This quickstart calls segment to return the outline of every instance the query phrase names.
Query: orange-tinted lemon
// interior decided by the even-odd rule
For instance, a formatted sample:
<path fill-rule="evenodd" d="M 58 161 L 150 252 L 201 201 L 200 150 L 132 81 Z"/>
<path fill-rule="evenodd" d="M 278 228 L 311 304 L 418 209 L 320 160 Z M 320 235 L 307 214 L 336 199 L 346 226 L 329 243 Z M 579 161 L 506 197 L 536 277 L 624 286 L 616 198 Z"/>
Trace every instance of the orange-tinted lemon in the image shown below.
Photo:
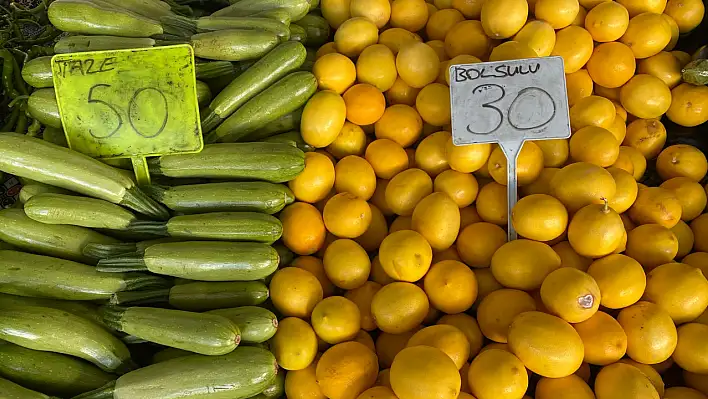
<path fill-rule="evenodd" d="M 457 399 L 460 392 L 461 380 L 458 369 L 453 361 L 443 352 L 436 348 L 421 345 L 407 348 L 401 351 L 393 362 L 390 373 L 390 380 L 392 388 L 397 397 L 409 399 L 426 399 L 430 398 L 447 399 Z"/>
<path fill-rule="evenodd" d="M 426 25 L 426 32 L 430 40 L 444 40 L 449 30 L 456 24 L 466 19 L 461 12 L 455 9 L 442 9 L 444 10 L 439 10 L 431 15 Z"/>
<path fill-rule="evenodd" d="M 638 65 L 638 73 L 651 75 L 656 77 L 663 81 L 669 88 L 673 88 L 681 82 L 681 66 L 679 60 L 672 54 L 663 50 L 662 52 L 648 58 L 641 60 Z"/>
<path fill-rule="evenodd" d="M 580 101 L 581 99 L 592 95 L 594 83 L 587 70 L 585 69 L 581 69 L 572 73 L 566 74 L 566 85 L 568 101 L 568 105 L 572 107 Z"/>
<path fill-rule="evenodd" d="M 678 26 L 680 33 L 686 33 L 696 28 L 701 22 L 705 14 L 705 6 L 702 1 L 694 0 L 669 0 L 663 12 L 674 19 Z"/>
<path fill-rule="evenodd" d="M 367 201 L 374 193 L 376 182 L 376 177 L 373 167 L 363 158 L 355 155 L 351 155 L 343 158 L 335 165 L 335 190 L 339 193 L 348 192 Z"/>
<path fill-rule="evenodd" d="M 634 204 L 628 211 L 633 221 L 639 224 L 648 224 L 655 223 L 670 229 L 676 225 L 681 218 L 682 209 L 681 204 L 675 196 L 673 192 L 667 189 L 659 187 L 647 187 L 649 188 L 640 189 Z"/>
<path fill-rule="evenodd" d="M 625 138 L 623 145 L 635 148 L 647 159 L 652 159 L 658 155 L 666 142 L 667 134 L 666 130 L 662 123 L 657 119 L 638 119 L 628 124 Z M 637 171 L 635 164 L 635 173 Z M 644 164 L 644 169 L 647 167 Z"/>
<path fill-rule="evenodd" d="M 619 144 L 612 133 L 606 129 L 594 126 L 587 126 L 577 131 L 571 138 L 569 144 L 569 150 L 571 158 L 575 161 L 591 163 L 603 167 L 608 167 L 615 163 L 619 155 Z"/>
<path fill-rule="evenodd" d="M 298 255 L 310 255 L 318 251 L 324 243 L 326 231 L 322 216 L 315 206 L 302 202 L 298 202 L 286 207 L 280 214 L 280 220 L 283 225 L 283 229 L 282 240 L 287 247 Z"/>
<path fill-rule="evenodd" d="M 428 313 L 429 307 L 428 298 L 423 290 L 414 284 L 406 282 L 394 282 L 382 287 L 374 296 L 372 300 L 372 313 L 377 326 L 382 331 L 393 334 L 400 334 L 410 331 L 420 324 Z"/>
<path fill-rule="evenodd" d="M 493 48 L 493 49 L 489 57 L 489 61 L 500 61 L 533 58 L 538 57 L 534 50 L 530 48 L 527 44 L 518 42 L 512 40 L 503 43 Z"/>
<path fill-rule="evenodd" d="M 422 39 L 416 34 L 401 28 L 389 28 L 380 33 L 379 44 L 384 44 L 396 55 L 404 45 L 415 42 L 422 42 Z"/>
<path fill-rule="evenodd" d="M 492 150 L 492 144 L 476 144 L 461 146 L 455 146 L 451 137 L 446 144 L 446 158 L 450 167 L 456 171 L 466 173 L 471 173 L 478 170 L 487 163 Z"/>
<path fill-rule="evenodd" d="M 317 362 L 316 358 L 310 365 L 303 369 L 299 370 L 290 370 L 285 377 L 284 390 L 288 398 L 299 399 L 326 399 L 326 397 L 322 394 L 318 385 L 317 384 L 315 372 Z M 316 336 L 315 338 L 315 346 L 316 344 Z"/>
<path fill-rule="evenodd" d="M 536 388 L 536 399 L 569 399 L 573 398 L 582 399 L 591 399 L 595 397 L 593 392 L 586 382 L 578 375 L 574 374 L 563 378 L 541 378 L 538 382 Z"/>
<path fill-rule="evenodd" d="M 385 93 L 387 100 L 390 105 L 395 105 L 400 104 L 412 106 L 415 104 L 415 100 L 420 89 L 413 88 L 408 85 L 399 77 L 397 77 L 392 87 Z M 417 119 L 420 119 L 419 115 Z"/>
<path fill-rule="evenodd" d="M 422 118 L 425 122 L 435 126 L 441 126 L 449 124 L 451 119 L 450 110 L 450 90 L 446 85 L 439 83 L 432 83 L 423 87 L 416 98 L 416 108 Z"/>
<path fill-rule="evenodd" d="M 658 118 L 662 116 L 669 108 L 671 104 L 671 92 L 668 86 L 660 79 L 651 75 L 645 74 L 638 74 L 629 80 L 622 88 L 620 93 L 622 106 L 631 114 L 643 119 Z"/>
<path fill-rule="evenodd" d="M 290 265 L 310 272 L 317 278 L 321 285 L 323 290 L 323 296 L 327 297 L 332 295 L 334 291 L 334 286 L 327 276 L 324 269 L 324 265 L 321 259 L 313 256 L 302 256 L 295 258 Z"/>
<path fill-rule="evenodd" d="M 406 347 L 408 341 L 415 332 L 419 331 L 421 327 L 417 325 L 417 327 L 407 332 L 399 334 L 394 334 L 383 332 L 379 334 L 376 340 L 376 353 L 378 357 L 381 368 L 390 367 L 397 354 Z"/>
<path fill-rule="evenodd" d="M 569 212 L 573 213 L 585 206 L 591 204 L 602 204 L 606 200 L 613 198 L 616 192 L 616 184 L 611 174 L 604 169 L 596 165 L 583 162 L 579 162 L 567 166 L 558 171 L 551 181 L 551 194 L 558 199 L 565 205 Z"/>
<path fill-rule="evenodd" d="M 692 321 L 699 317 L 708 306 L 708 281 L 699 268 L 680 263 L 667 263 L 657 267 L 647 274 L 647 287 L 644 298 L 656 304 L 667 312 L 677 325 Z"/>
<path fill-rule="evenodd" d="M 683 83 L 672 89 L 672 100 L 671 105 L 667 113 L 667 117 L 672 121 L 682 126 L 689 127 L 696 126 L 708 121 L 708 87 L 692 85 L 687 83 Z"/>
<path fill-rule="evenodd" d="M 425 197 L 433 192 L 433 183 L 429 175 L 420 169 L 412 168 L 399 173 L 390 180 L 385 193 L 386 202 L 392 211 L 399 215 L 408 216 L 412 215 L 416 205 Z"/>
<path fill-rule="evenodd" d="M 399 76 L 406 83 L 410 86 L 416 88 L 422 88 L 435 81 L 438 75 L 440 65 L 440 61 L 438 56 L 434 49 L 424 43 L 412 42 L 403 46 L 398 53 L 396 59 L 396 64 Z"/>
<path fill-rule="evenodd" d="M 595 48 L 591 57 L 586 66 L 589 73 L 593 81 L 601 86 L 609 88 L 614 88 L 621 87 L 631 79 L 636 69 L 636 64 L 633 52 L 627 45 L 617 42 L 601 43 Z M 608 4 L 617 4 L 615 3 L 605 3 Z"/>
<path fill-rule="evenodd" d="M 433 265 L 425 276 L 424 283 L 424 288 L 432 306 L 446 313 L 451 314 L 463 312 L 470 308 L 477 298 L 477 282 L 474 272 L 467 266 L 459 261 L 451 260 L 446 260 Z"/>
<path fill-rule="evenodd" d="M 694 373 L 705 373 L 708 369 L 708 359 L 706 356 L 705 334 L 708 333 L 708 326 L 698 323 L 687 323 L 678 328 L 678 343 L 673 358 L 678 365 L 685 370 Z"/>
<path fill-rule="evenodd" d="M 361 127 L 345 120 L 344 125 L 333 142 L 326 147 L 326 151 L 336 158 L 339 159 L 349 155 L 363 155 L 366 147 L 367 138 Z"/>
<path fill-rule="evenodd" d="M 570 26 L 556 32 L 556 42 L 553 50 L 551 53 L 552 56 L 563 56 L 565 73 L 572 73 L 581 69 L 588 61 L 592 54 L 594 45 L 592 37 L 588 31 L 581 27 L 575 26 Z"/>
<path fill-rule="evenodd" d="M 616 320 L 608 314 L 603 312 L 597 312 L 587 320 L 573 325 L 583 341 L 585 352 L 584 362 L 595 365 L 605 365 L 613 363 L 621 359 L 626 354 L 627 341 L 627 337 L 625 332 Z"/>
<path fill-rule="evenodd" d="M 596 204 L 591 204 L 584 207 L 577 211 L 573 216 L 568 227 L 568 240 L 575 251 L 579 254 L 587 257 L 596 258 L 608 255 L 614 251 L 621 243 L 625 234 L 624 226 L 619 215 L 605 203 L 604 205 Z"/>
<path fill-rule="evenodd" d="M 301 201 L 312 203 L 317 202 L 325 198 L 332 188 L 334 184 L 334 166 L 329 158 L 321 154 L 314 152 L 309 152 L 305 154 L 305 168 L 302 173 L 288 183 L 289 188 L 293 191 L 295 198 Z"/>
<path fill-rule="evenodd" d="M 622 37 L 626 31 L 629 23 L 629 14 L 626 8 L 618 2 L 611 1 L 604 2 L 591 9 L 586 16 L 584 25 L 595 41 L 600 42 L 612 42 Z"/>
<path fill-rule="evenodd" d="M 538 140 L 533 142 L 543 151 L 544 167 L 547 168 L 557 168 L 565 165 L 569 155 L 569 141 L 566 139 L 552 139 L 548 140 Z"/>
<path fill-rule="evenodd" d="M 524 239 L 518 239 L 504 244 L 493 254 L 491 261 L 491 270 L 496 280 L 506 287 L 524 290 L 531 290 L 540 288 L 542 282 L 549 273 L 560 267 L 560 257 L 546 244 Z"/>
<path fill-rule="evenodd" d="M 666 0 L 621 0 L 617 2 L 619 3 L 628 9 L 630 16 L 634 17 L 635 16 L 642 13 L 662 13 L 666 6 Z"/>
<path fill-rule="evenodd" d="M 446 170 L 439 174 L 434 181 L 434 191 L 445 193 L 456 203 L 459 208 L 463 208 L 472 204 L 476 198 L 479 190 L 477 181 L 473 175 L 460 172 L 453 170 Z"/>
<path fill-rule="evenodd" d="M 496 182 L 490 182 L 481 188 L 476 201 L 476 207 L 479 215 L 483 221 L 499 225 L 506 226 L 508 221 L 507 192 L 507 187 Z"/>
<path fill-rule="evenodd" d="M 392 27 L 405 29 L 411 32 L 416 32 L 424 28 L 428 18 L 428 8 L 424 0 L 394 0 L 391 5 L 391 14 L 390 23 Z"/>
<path fill-rule="evenodd" d="M 486 35 L 481 22 L 477 20 L 469 20 L 459 22 L 452 27 L 447 33 L 445 40 L 445 47 L 447 55 L 452 58 L 461 55 L 470 55 L 482 59 L 488 55 L 492 47 L 491 39 Z"/>
<path fill-rule="evenodd" d="M 622 363 L 615 363 L 602 368 L 598 374 L 595 383 L 595 392 L 598 398 L 609 399 L 635 397 L 633 398 L 660 399 L 660 397 L 650 380 L 637 368 L 628 364 Z"/>
<path fill-rule="evenodd" d="M 490 349 L 482 353 L 472 360 L 468 374 L 468 384 L 473 395 L 480 399 L 508 399 L 519 398 L 526 392 L 528 385 L 528 376 L 523 363 L 514 355 L 508 351 L 497 349 Z"/>
<path fill-rule="evenodd" d="M 374 86 L 365 83 L 361 83 L 353 86 L 344 93 L 343 97 L 346 107 L 347 119 L 353 123 L 360 125 L 368 125 L 373 124 L 379 120 L 382 116 L 386 107 L 385 99 L 381 91 Z"/>
<path fill-rule="evenodd" d="M 678 241 L 675 235 L 668 228 L 655 224 L 645 224 L 636 227 L 628 233 L 628 238 L 626 254 L 637 260 L 647 270 L 651 270 L 658 266 L 672 261 L 678 252 Z"/>
<path fill-rule="evenodd" d="M 568 267 L 577 269 L 583 271 L 587 271 L 592 261 L 592 259 L 579 255 L 572 247 L 568 241 L 562 241 L 552 246 L 553 250 L 561 257 L 561 267 Z"/>
<path fill-rule="evenodd" d="M 524 312 L 536 310 L 535 301 L 529 294 L 523 291 L 512 289 L 501 289 L 492 292 L 482 299 L 477 310 L 477 318 L 481 330 L 484 336 L 495 342 L 507 343 L 508 333 L 509 327 L 515 317 Z"/>
<path fill-rule="evenodd" d="M 657 171 L 663 180 L 667 180 L 676 177 L 686 177 L 696 181 L 701 181 L 708 171 L 708 162 L 703 152 L 693 146 L 684 144 L 679 144 L 665 148 L 659 155 L 657 161 Z"/>
<path fill-rule="evenodd" d="M 324 352 L 317 364 L 316 371 L 316 378 L 321 391 L 328 399 L 356 399 L 358 395 L 374 385 L 378 374 L 378 367 L 376 355 L 359 342 L 345 342 L 335 345 Z"/>
<path fill-rule="evenodd" d="M 617 189 L 614 197 L 608 203 L 611 208 L 620 214 L 629 209 L 635 201 L 638 194 L 638 185 L 631 174 L 614 166 L 607 169 L 613 175 Z"/>
<path fill-rule="evenodd" d="M 408 168 L 408 158 L 404 149 L 397 143 L 388 139 L 379 139 L 370 143 L 367 147 L 365 157 L 368 162 L 372 167 L 377 177 L 384 179 L 390 179 L 400 172 Z"/>
<path fill-rule="evenodd" d="M 388 228 L 386 219 L 382 212 L 374 204 L 369 204 L 372 212 L 372 221 L 366 231 L 354 240 L 361 245 L 366 251 L 375 251 L 380 245 L 383 240 L 388 234 Z"/>
<path fill-rule="evenodd" d="M 420 280 L 428 271 L 430 267 L 432 259 L 432 250 L 430 246 L 423 236 L 417 232 L 410 230 L 401 230 L 392 233 L 384 239 L 379 250 L 379 259 L 384 271 L 391 277 L 396 280 L 414 282 Z"/>
<path fill-rule="evenodd" d="M 493 255 L 507 240 L 506 232 L 500 227 L 490 223 L 481 222 L 470 224 L 461 231 L 457 239 L 457 245 L 456 247 L 461 259 L 468 265 L 476 268 L 489 267 Z"/>
<path fill-rule="evenodd" d="M 521 186 L 531 183 L 539 176 L 544 165 L 543 160 L 543 153 L 536 143 L 529 141 L 525 141 L 518 155 L 516 168 L 517 176 L 517 183 Z M 497 147 L 492 152 L 489 158 L 488 163 L 489 172 L 494 180 L 499 184 L 506 185 L 507 181 L 507 161 L 501 147 Z"/>
<path fill-rule="evenodd" d="M 512 211 L 512 222 L 515 229 L 521 236 L 538 241 L 550 241 L 560 236 L 565 231 L 568 221 L 568 215 L 567 211 L 562 203 L 550 195 L 536 194 L 521 198 L 514 207 Z"/>
<path fill-rule="evenodd" d="M 681 221 L 671 229 L 672 232 L 676 237 L 678 241 L 678 249 L 676 257 L 678 259 L 684 258 L 686 256 L 692 251 L 694 244 L 695 238 L 691 229 L 689 225 L 685 221 Z"/>
<path fill-rule="evenodd" d="M 370 207 L 366 201 L 350 193 L 338 193 L 330 199 L 325 206 L 323 214 L 324 219 L 324 223 L 328 231 L 340 237 L 355 238 L 363 234 L 368 228 L 371 222 L 372 215 Z M 302 229 L 305 226 L 300 224 L 298 228 Z"/>
<path fill-rule="evenodd" d="M 460 223 L 459 209 L 454 201 L 445 193 L 435 192 L 422 199 L 416 206 L 412 215 L 412 229 L 420 233 L 430 244 L 433 249 L 437 251 L 441 251 L 450 247 L 458 236 Z"/>
<path fill-rule="evenodd" d="M 338 287 L 345 289 L 354 289 L 363 285 L 367 280 L 371 270 L 371 264 L 368 256 L 366 252 L 359 244 L 352 240 L 348 239 L 337 239 L 329 245 L 325 251 L 323 258 L 325 273 L 332 283 Z"/>
<path fill-rule="evenodd" d="M 433 177 L 445 170 L 449 168 L 446 155 L 446 148 L 447 144 L 451 138 L 451 134 L 446 131 L 438 131 L 423 139 L 419 144 L 415 152 L 415 158 L 416 166 L 423 170 Z"/>
<path fill-rule="evenodd" d="M 628 339 L 627 353 L 629 357 L 640 363 L 649 364 L 654 364 L 662 362 L 669 358 L 676 348 L 677 340 L 676 328 L 669 314 L 656 304 L 644 301 L 640 301 L 635 304 L 621 310 L 617 319 L 627 335 Z"/>
<path fill-rule="evenodd" d="M 410 146 L 421 136 L 423 123 L 421 117 L 415 109 L 408 105 L 401 104 L 397 104 L 386 108 L 382 117 L 375 123 L 375 134 L 378 139 L 390 139 L 405 148 Z"/>
<path fill-rule="evenodd" d="M 436 348 L 442 351 L 452 359 L 458 369 L 465 365 L 469 356 L 470 348 L 470 344 L 463 332 L 455 326 L 444 324 L 440 324 L 423 328 L 412 336 L 409 340 L 407 346 L 411 347 L 423 345 Z"/>
<path fill-rule="evenodd" d="M 556 0 L 537 0 L 534 9 L 534 14 L 536 18 L 547 22 L 555 29 L 561 29 L 571 25 L 578 13 L 580 6 L 577 0 L 564 0 L 560 1 Z"/>
<path fill-rule="evenodd" d="M 396 80 L 397 76 L 397 71 L 395 63 L 395 57 L 389 48 L 382 44 L 374 44 L 364 49 L 359 56 L 356 63 L 356 74 L 358 82 L 371 84 L 376 87 L 379 91 L 384 92 L 390 89 Z"/>
<path fill-rule="evenodd" d="M 681 205 L 681 219 L 684 221 L 690 221 L 701 215 L 706 207 L 706 193 L 702 186 L 691 179 L 687 177 L 676 177 L 663 182 L 660 187 L 672 191 Z"/>
<path fill-rule="evenodd" d="M 375 23 L 366 18 L 360 17 L 356 17 L 344 21 L 335 32 L 334 41 L 338 52 L 348 57 L 356 57 L 367 47 L 377 42 L 378 38 L 378 29 Z"/>
<path fill-rule="evenodd" d="M 671 27 L 668 22 L 664 19 L 660 13 L 654 13 L 648 12 L 637 15 L 633 13 L 631 8 L 628 9 L 631 17 L 626 31 L 620 39 L 620 41 L 630 47 L 637 59 L 641 59 L 650 57 L 658 53 L 668 46 L 671 40 Z"/>
<path fill-rule="evenodd" d="M 570 323 L 579 323 L 587 320 L 597 312 L 601 299 L 600 290 L 594 279 L 586 273 L 573 268 L 560 268 L 547 275 L 540 288 L 540 293 L 543 303 L 549 312 L 560 317 Z"/>
<path fill-rule="evenodd" d="M 571 128 L 574 132 L 587 126 L 595 126 L 605 128 L 610 127 L 615 119 L 616 113 L 614 106 L 611 101 L 603 97 L 591 95 L 578 100 L 576 104 L 570 109 Z"/>

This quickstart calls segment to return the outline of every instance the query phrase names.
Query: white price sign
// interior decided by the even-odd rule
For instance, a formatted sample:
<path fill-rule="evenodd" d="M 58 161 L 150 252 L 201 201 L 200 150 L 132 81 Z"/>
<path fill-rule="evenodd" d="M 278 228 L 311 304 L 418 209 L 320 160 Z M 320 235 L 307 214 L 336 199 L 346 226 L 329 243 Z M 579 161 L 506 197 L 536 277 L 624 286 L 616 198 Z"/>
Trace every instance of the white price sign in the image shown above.
<path fill-rule="evenodd" d="M 507 177 L 509 218 L 509 238 L 515 239 L 516 235 L 511 222 L 511 211 L 517 200 L 516 160 L 524 141 L 567 138 L 571 135 L 563 60 L 559 56 L 450 66 L 450 77 L 453 143 L 457 145 L 488 143 L 498 143 L 507 157 Z"/>

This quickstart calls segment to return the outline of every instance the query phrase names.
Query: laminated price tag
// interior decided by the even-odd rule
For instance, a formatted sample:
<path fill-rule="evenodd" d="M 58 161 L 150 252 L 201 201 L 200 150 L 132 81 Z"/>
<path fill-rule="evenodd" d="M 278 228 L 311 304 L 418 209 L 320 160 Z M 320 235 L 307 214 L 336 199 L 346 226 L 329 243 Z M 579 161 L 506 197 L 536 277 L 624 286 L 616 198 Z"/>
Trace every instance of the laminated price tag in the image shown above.
<path fill-rule="evenodd" d="M 55 55 L 52 60 L 53 79 L 62 122 L 70 148 L 93 157 L 106 159 L 131 158 L 139 184 L 150 183 L 145 157 L 171 154 L 200 152 L 203 146 L 196 90 L 193 49 L 188 44 L 153 48 L 90 52 Z"/>
<path fill-rule="evenodd" d="M 508 230 L 510 239 L 515 239 L 516 235 L 511 220 L 511 211 L 517 200 L 516 160 L 525 140 L 559 139 L 570 137 L 571 132 L 563 61 L 561 57 L 538 58 L 459 65 L 452 65 L 449 70 L 451 94 L 452 126 L 453 144 L 458 145 L 489 143 L 498 143 L 507 158 L 507 183 L 509 223 Z"/>

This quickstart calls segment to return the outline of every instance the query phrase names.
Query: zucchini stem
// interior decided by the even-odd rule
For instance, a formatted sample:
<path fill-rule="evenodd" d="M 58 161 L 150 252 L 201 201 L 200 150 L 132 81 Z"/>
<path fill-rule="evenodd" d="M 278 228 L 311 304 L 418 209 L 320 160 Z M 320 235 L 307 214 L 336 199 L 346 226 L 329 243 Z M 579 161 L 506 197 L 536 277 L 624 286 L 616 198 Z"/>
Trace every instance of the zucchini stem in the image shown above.
<path fill-rule="evenodd" d="M 156 290 L 121 292 L 115 293 L 110 300 L 110 304 L 115 305 L 131 304 L 132 305 L 161 304 L 169 303 L 169 297 L 170 289 L 156 289 Z"/>
<path fill-rule="evenodd" d="M 125 230 L 133 233 L 144 234 L 149 234 L 163 236 L 169 236 L 167 229 L 167 222 L 142 221 L 133 221 Z"/>
<path fill-rule="evenodd" d="M 172 285 L 169 281 L 160 276 L 150 275 L 139 273 L 131 273 L 126 276 L 126 286 L 125 290 L 130 291 L 139 290 L 145 288 L 159 288 L 168 287 Z"/>
<path fill-rule="evenodd" d="M 83 248 L 82 253 L 85 256 L 96 259 L 102 259 L 114 257 L 121 255 L 133 254 L 137 254 L 137 248 L 135 243 L 102 244 L 90 243 Z"/>
<path fill-rule="evenodd" d="M 101 259 L 98 263 L 96 270 L 102 272 L 113 272 L 115 273 L 124 272 L 147 271 L 148 269 L 142 256 L 123 256 L 113 258 Z"/>
<path fill-rule="evenodd" d="M 165 220 L 169 218 L 169 211 L 160 204 L 154 200 L 137 187 L 132 187 L 134 188 L 127 189 L 124 197 L 120 204 L 132 209 L 140 213 L 159 220 Z"/>
<path fill-rule="evenodd" d="M 203 134 L 207 134 L 217 127 L 223 120 L 222 118 L 209 108 L 207 108 L 206 115 L 203 115 L 201 120 L 202 130 Z"/>
<path fill-rule="evenodd" d="M 73 399 L 113 399 L 113 394 L 115 390 L 116 381 L 111 381 L 102 387 L 92 391 L 81 394 L 72 398 Z"/>
<path fill-rule="evenodd" d="M 127 308 L 109 305 L 101 307 L 100 312 L 101 315 L 105 324 L 110 327 L 118 331 L 122 331 L 122 326 L 121 319 Z"/>

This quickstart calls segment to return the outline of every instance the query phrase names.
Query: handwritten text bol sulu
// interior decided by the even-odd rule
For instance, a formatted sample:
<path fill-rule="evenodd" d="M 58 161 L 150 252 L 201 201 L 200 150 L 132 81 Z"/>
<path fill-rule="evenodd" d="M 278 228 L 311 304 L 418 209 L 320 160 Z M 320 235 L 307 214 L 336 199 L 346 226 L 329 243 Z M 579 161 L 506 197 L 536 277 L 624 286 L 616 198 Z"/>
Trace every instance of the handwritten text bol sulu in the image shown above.
<path fill-rule="evenodd" d="M 452 66 L 454 81 L 458 83 L 480 79 L 499 78 L 506 78 L 521 75 L 535 74 L 539 72 L 541 68 L 540 62 L 535 64 L 509 65 L 505 64 L 492 66 L 481 64 L 479 66 L 471 65 L 460 66 L 456 65 Z"/>

